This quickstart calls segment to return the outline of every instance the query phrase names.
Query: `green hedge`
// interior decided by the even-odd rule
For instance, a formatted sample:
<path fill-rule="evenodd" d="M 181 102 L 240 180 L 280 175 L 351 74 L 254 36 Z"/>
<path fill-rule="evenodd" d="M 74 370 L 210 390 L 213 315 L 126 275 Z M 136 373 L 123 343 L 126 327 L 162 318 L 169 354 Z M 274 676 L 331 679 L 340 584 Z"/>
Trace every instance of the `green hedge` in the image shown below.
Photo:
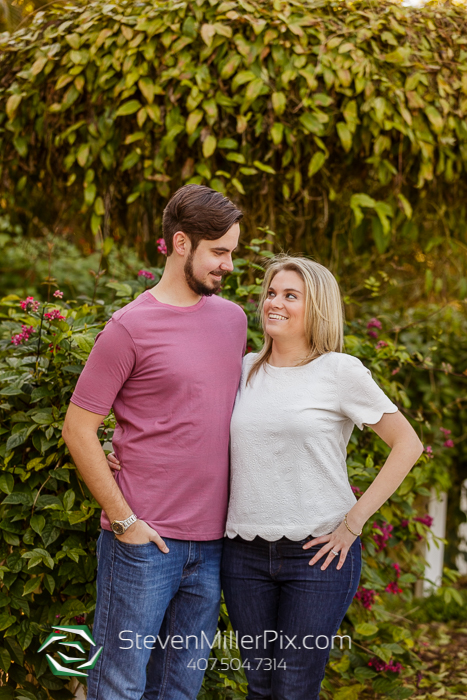
<path fill-rule="evenodd" d="M 30 25 L 0 39 L 0 170 L 3 206 L 36 232 L 43 227 L 93 240 L 88 228 L 136 244 L 156 261 L 155 239 L 165 201 L 184 182 L 199 182 L 226 192 L 246 208 L 249 226 L 270 225 L 285 246 L 336 260 L 340 251 L 383 254 L 396 246 L 399 255 L 433 251 L 435 262 L 457 265 L 455 279 L 449 279 L 441 265 L 429 274 L 466 296 L 465 259 L 467 131 L 467 18 L 463 7 L 433 1 L 420 10 L 388 2 L 318 0 L 298 3 L 286 0 L 226 2 L 94 2 L 81 6 L 56 7 L 35 14 Z"/>
<path fill-rule="evenodd" d="M 137 296 L 148 282 L 141 276 L 125 283 L 108 281 L 106 292 L 116 295 L 108 303 L 101 299 L 53 299 L 27 311 L 15 294 L 0 300 L 0 490 L 3 495 L 0 505 L 0 670 L 0 698 L 65 699 L 71 697 L 62 680 L 50 674 L 44 654 L 36 652 L 55 624 L 80 623 L 83 616 L 91 626 L 95 602 L 95 543 L 99 527 L 99 509 L 71 461 L 60 432 L 73 387 L 98 332 L 112 312 Z M 324 685 L 324 698 L 357 699 L 366 688 L 399 699 L 412 696 L 416 672 L 422 667 L 412 630 L 390 612 L 396 595 L 409 602 L 413 595 L 413 583 L 424 571 L 417 541 L 426 536 L 427 526 L 414 519 L 433 485 L 441 490 L 448 486 L 449 449 L 444 449 L 434 418 L 430 437 L 436 460 L 425 454 L 392 499 L 366 524 L 363 538 L 365 560 L 359 597 L 352 605 L 341 629 L 352 637 L 352 650 L 333 650 Z M 368 334 L 370 318 L 365 315 L 347 327 L 346 351 L 361 357 L 385 391 L 405 411 L 413 416 L 419 433 L 421 405 L 412 404 L 406 389 L 407 379 L 420 363 L 416 350 L 407 351 L 391 332 L 380 331 L 378 340 Z M 362 492 L 371 483 L 389 450 L 370 430 L 353 434 L 349 447 L 349 472 L 352 485 Z M 241 304 L 249 316 L 249 346 L 256 349 L 262 342 L 254 321 L 259 279 L 248 284 L 248 274 L 260 274 L 260 267 L 246 259 L 236 259 L 234 272 L 223 287 L 223 295 Z M 245 680 L 240 671 L 223 672 L 218 667 L 207 672 L 200 699 L 216 700 L 220 697 L 244 698 Z M 265 238 L 250 244 L 252 259 L 259 261 L 270 255 Z M 115 419 L 110 415 L 98 433 L 102 443 L 111 439 Z M 228 616 L 223 608 L 219 629 L 229 632 Z M 367 665 L 373 656 L 381 660 L 383 670 Z M 402 663 L 402 673 L 384 669 L 391 664 Z M 402 589 L 402 594 L 385 591 L 392 582 Z M 391 316 L 382 315 L 385 328 L 392 329 Z M 162 269 L 150 268 L 156 282 Z M 46 317 L 55 308 L 58 318 Z M 218 657 L 223 659 L 227 652 L 219 650 Z M 393 563 L 400 563 L 400 577 Z"/>

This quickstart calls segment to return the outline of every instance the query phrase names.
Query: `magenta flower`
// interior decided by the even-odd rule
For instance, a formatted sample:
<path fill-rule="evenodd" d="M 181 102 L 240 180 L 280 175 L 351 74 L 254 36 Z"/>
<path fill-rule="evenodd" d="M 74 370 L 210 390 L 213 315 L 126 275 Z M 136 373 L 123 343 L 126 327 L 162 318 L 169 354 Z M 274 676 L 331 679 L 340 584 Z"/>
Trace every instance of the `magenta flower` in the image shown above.
<path fill-rule="evenodd" d="M 368 336 L 372 338 L 376 338 L 378 337 L 378 333 L 375 331 L 370 331 L 372 330 L 368 331 Z"/>
<path fill-rule="evenodd" d="M 401 527 L 408 527 L 409 523 L 409 520 L 407 519 L 402 519 L 400 522 Z"/>
<path fill-rule="evenodd" d="M 440 430 L 445 436 L 446 437 L 451 434 L 451 430 L 441 427 Z"/>
<path fill-rule="evenodd" d="M 357 496 L 361 495 L 363 492 L 359 487 L 355 486 L 351 486 L 351 489 L 353 493 Z"/>
<path fill-rule="evenodd" d="M 379 530 L 379 532 L 373 535 L 373 539 L 377 546 L 377 551 L 381 551 L 385 547 L 387 542 L 392 536 L 393 525 L 384 521 L 381 525 L 374 521 L 373 528 Z"/>
<path fill-rule="evenodd" d="M 399 578 L 401 574 L 401 569 L 399 564 L 397 563 L 395 563 L 392 565 L 396 572 L 397 579 L 398 578 Z"/>
<path fill-rule="evenodd" d="M 138 276 L 143 277 L 149 280 L 154 280 L 155 278 L 154 274 L 149 271 L 144 270 L 140 270 L 138 273 Z"/>
<path fill-rule="evenodd" d="M 414 521 L 420 522 L 428 527 L 431 527 L 433 522 L 433 517 L 428 514 L 425 514 L 427 515 L 414 517 Z"/>
<path fill-rule="evenodd" d="M 376 348 L 377 350 L 388 346 L 388 343 L 385 341 L 381 340 L 376 344 Z"/>
<path fill-rule="evenodd" d="M 50 312 L 48 312 L 44 314 L 44 318 L 50 321 L 53 320 L 66 320 L 66 317 L 62 316 L 59 309 L 55 309 Z"/>
<path fill-rule="evenodd" d="M 58 290 L 56 290 L 53 294 L 54 297 L 62 299 L 63 297 L 63 292 Z"/>
<path fill-rule="evenodd" d="M 425 451 L 427 455 L 431 458 L 433 458 L 434 454 L 431 445 L 427 445 L 425 448 Z"/>
<path fill-rule="evenodd" d="M 452 448 L 454 447 L 454 443 L 452 439 L 447 439 L 443 444 L 443 446 L 448 448 Z"/>
<path fill-rule="evenodd" d="M 371 609 L 371 608 L 374 603 L 375 595 L 375 591 L 372 589 L 368 589 L 360 585 L 354 597 L 355 598 L 361 601 L 362 605 L 367 609 Z"/>
<path fill-rule="evenodd" d="M 30 312 L 36 312 L 40 306 L 40 302 L 34 300 L 34 297 L 30 296 L 28 297 L 27 297 L 25 301 L 21 301 L 20 305 L 22 309 L 22 310 Z"/>
<path fill-rule="evenodd" d="M 394 663 L 393 664 L 392 659 L 388 665 L 383 661 L 376 657 L 374 657 L 369 660 L 368 665 L 369 666 L 373 667 L 375 671 L 379 672 L 386 671 L 391 671 L 395 673 L 400 673 L 403 669 L 403 668 L 400 662 Z"/>
<path fill-rule="evenodd" d="M 395 582 L 391 582 L 386 586 L 385 591 L 388 592 L 395 594 L 402 593 L 402 589 L 398 586 L 397 582 L 393 581 Z"/>
<path fill-rule="evenodd" d="M 31 326 L 22 325 L 22 332 L 11 337 L 11 342 L 16 346 L 17 346 L 30 339 L 31 334 L 35 332 L 34 328 Z"/>
<path fill-rule="evenodd" d="M 367 329 L 374 328 L 376 328 L 380 330 L 382 329 L 382 325 L 380 321 L 376 318 L 372 318 L 368 323 L 367 325 Z"/>
<path fill-rule="evenodd" d="M 163 238 L 161 238 L 157 240 L 157 248 L 159 252 L 165 255 L 167 255 L 167 249 L 166 244 Z"/>
<path fill-rule="evenodd" d="M 391 373 L 392 375 L 396 375 L 398 372 L 399 374 L 400 368 L 395 368 Z"/>

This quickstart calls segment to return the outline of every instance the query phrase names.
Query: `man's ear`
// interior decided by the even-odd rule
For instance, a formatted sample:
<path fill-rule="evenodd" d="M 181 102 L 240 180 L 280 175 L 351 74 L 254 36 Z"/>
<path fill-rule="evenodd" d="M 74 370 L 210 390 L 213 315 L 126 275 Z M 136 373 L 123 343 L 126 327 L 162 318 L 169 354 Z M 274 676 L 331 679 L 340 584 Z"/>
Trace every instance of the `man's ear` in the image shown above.
<path fill-rule="evenodd" d="M 173 237 L 173 248 L 174 252 L 183 257 L 189 252 L 189 240 L 186 234 L 181 231 L 177 231 Z"/>

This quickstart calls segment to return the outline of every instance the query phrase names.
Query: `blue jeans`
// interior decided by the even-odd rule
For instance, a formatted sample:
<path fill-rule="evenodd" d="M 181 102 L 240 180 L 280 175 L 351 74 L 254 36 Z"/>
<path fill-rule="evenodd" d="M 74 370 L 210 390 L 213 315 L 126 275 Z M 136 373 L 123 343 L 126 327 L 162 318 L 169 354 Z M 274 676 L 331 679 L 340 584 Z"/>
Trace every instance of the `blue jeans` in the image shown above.
<path fill-rule="evenodd" d="M 97 544 L 98 567 L 97 578 L 97 604 L 93 632 L 97 647 L 91 647 L 89 658 L 102 645 L 103 650 L 94 669 L 89 671 L 87 700 L 195 700 L 201 686 L 205 667 L 216 631 L 220 604 L 220 569 L 223 539 L 202 542 L 180 540 L 164 537 L 170 552 L 163 554 L 154 543 L 130 544 L 119 541 L 111 531 L 101 530 Z"/>
<path fill-rule="evenodd" d="M 250 542 L 238 537 L 233 539 L 225 538 L 221 575 L 225 599 L 233 629 L 238 633 L 238 640 L 248 682 L 248 700 L 318 700 L 321 685 L 332 644 L 332 637 L 336 634 L 357 589 L 361 571 L 361 545 L 359 537 L 352 544 L 342 569 L 336 570 L 337 562 L 332 562 L 324 572 L 320 568 L 325 558 L 310 567 L 308 563 L 322 545 L 316 545 L 306 551 L 301 548 L 312 537 L 296 542 L 283 538 L 272 543 L 258 537 Z"/>

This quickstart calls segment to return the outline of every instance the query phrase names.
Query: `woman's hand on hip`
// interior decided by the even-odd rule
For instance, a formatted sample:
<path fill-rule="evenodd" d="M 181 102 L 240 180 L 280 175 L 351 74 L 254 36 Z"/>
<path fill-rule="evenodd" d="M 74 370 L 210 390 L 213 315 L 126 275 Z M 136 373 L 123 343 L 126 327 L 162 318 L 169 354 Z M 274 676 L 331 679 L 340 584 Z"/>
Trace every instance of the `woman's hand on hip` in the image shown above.
<path fill-rule="evenodd" d="M 324 544 L 310 561 L 308 565 L 313 565 L 325 556 L 326 558 L 321 566 L 321 570 L 325 570 L 333 560 L 338 558 L 337 569 L 341 569 L 345 561 L 348 552 L 356 537 L 348 530 L 343 521 L 335 531 L 330 534 L 315 538 L 303 545 L 303 549 L 307 549 L 317 544 Z"/>

